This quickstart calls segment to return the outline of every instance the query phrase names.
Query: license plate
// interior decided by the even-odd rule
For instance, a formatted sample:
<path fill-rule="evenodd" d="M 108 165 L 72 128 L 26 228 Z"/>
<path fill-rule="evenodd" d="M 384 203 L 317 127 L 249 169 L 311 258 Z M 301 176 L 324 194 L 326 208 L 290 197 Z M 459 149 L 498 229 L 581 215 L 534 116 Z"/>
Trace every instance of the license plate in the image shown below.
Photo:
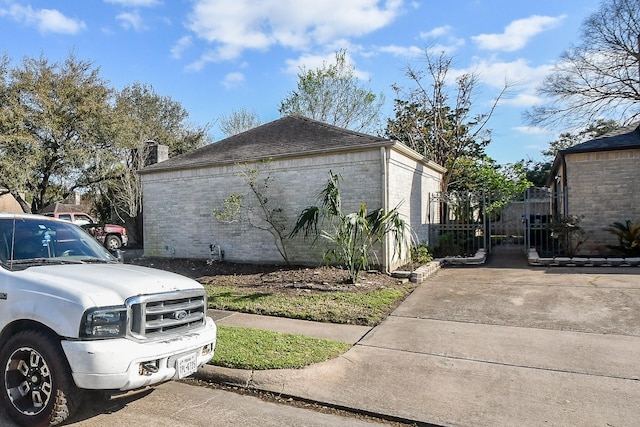
<path fill-rule="evenodd" d="M 192 355 L 185 356 L 177 360 L 177 366 L 178 374 L 179 378 L 184 378 L 191 375 L 197 371 L 197 359 L 195 354 L 190 354 Z"/>

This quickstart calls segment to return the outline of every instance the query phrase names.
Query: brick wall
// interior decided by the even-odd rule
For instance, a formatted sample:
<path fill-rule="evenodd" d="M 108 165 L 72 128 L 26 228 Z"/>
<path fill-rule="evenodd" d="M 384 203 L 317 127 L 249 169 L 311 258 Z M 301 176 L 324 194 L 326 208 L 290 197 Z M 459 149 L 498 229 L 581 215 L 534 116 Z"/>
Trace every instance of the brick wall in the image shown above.
<path fill-rule="evenodd" d="M 0 212 L 17 213 L 22 213 L 23 211 L 20 205 L 16 200 L 11 194 L 4 194 L 0 196 Z"/>
<path fill-rule="evenodd" d="M 391 149 L 387 153 L 389 158 L 387 195 L 388 193 L 388 208 L 392 209 L 399 205 L 399 211 L 405 221 L 411 225 L 413 237 L 417 241 L 408 243 L 427 243 L 429 238 L 428 206 L 429 202 L 428 195 L 440 190 L 442 175 L 418 161 Z M 403 260 L 391 256 L 390 269 L 401 265 Z M 389 254 L 393 255 L 394 247 L 391 241 L 388 248 Z"/>
<path fill-rule="evenodd" d="M 244 166 L 231 165 L 179 171 L 158 173 L 142 176 L 144 188 L 144 216 L 145 256 L 170 256 L 192 258 L 208 258 L 210 244 L 219 245 L 225 251 L 225 260 L 251 262 L 283 262 L 274 245 L 274 238 L 268 231 L 256 200 L 244 178 L 239 175 Z M 381 206 L 380 178 L 380 164 L 377 152 L 362 152 L 348 154 L 277 160 L 257 165 L 260 169 L 258 183 L 269 177 L 268 187 L 265 193 L 271 207 L 281 209 L 286 221 L 286 233 L 291 230 L 300 212 L 306 207 L 317 204 L 316 196 L 325 186 L 330 168 L 344 179 L 341 189 L 344 210 L 356 210 L 361 200 L 366 201 L 371 206 Z M 212 214 L 213 209 L 222 209 L 224 200 L 234 193 L 242 194 L 243 198 L 241 214 L 237 221 L 231 222 L 218 221 Z M 319 262 L 320 247 L 315 251 L 310 250 L 308 242 L 298 239 L 288 242 L 289 258 L 294 262 Z"/>
<path fill-rule="evenodd" d="M 581 226 L 587 232 L 588 238 L 580 249 L 580 253 L 592 255 L 611 255 L 610 251 L 606 249 L 606 244 L 617 245 L 617 238 L 603 229 L 613 222 L 624 222 L 628 219 L 634 221 L 640 220 L 640 202 L 638 198 L 640 191 L 640 149 L 602 152 L 566 154 L 568 202 L 568 215 L 585 216 L 581 220 Z"/>
<path fill-rule="evenodd" d="M 239 164 L 142 175 L 144 198 L 144 244 L 146 256 L 197 258 L 209 258 L 209 244 L 219 245 L 224 251 L 226 261 L 264 263 L 282 263 L 283 259 L 276 250 L 273 237 L 267 230 L 255 196 L 239 173 L 246 167 Z M 250 166 L 260 168 L 258 183 L 269 177 L 268 186 L 265 195 L 273 208 L 280 208 L 285 218 L 286 234 L 291 231 L 299 213 L 306 207 L 318 204 L 317 195 L 326 185 L 330 170 L 343 178 L 340 187 L 343 211 L 356 212 L 364 201 L 370 211 L 382 207 L 384 203 L 382 151 L 377 148 L 365 151 L 273 160 L 269 162 Z M 439 175 L 427 167 L 417 172 L 412 170 L 423 165 L 396 153 L 388 159 L 391 172 L 388 206 L 393 207 L 403 200 L 402 212 L 413 222 L 417 222 L 419 232 L 424 235 L 426 228 L 423 223 L 426 219 L 424 203 L 418 192 L 423 189 L 426 198 L 430 187 L 439 185 Z M 285 241 L 289 259 L 294 263 L 321 264 L 323 245 L 311 248 L 309 241 L 298 238 Z M 243 200 L 240 217 L 236 221 L 226 222 L 217 220 L 212 213 L 214 209 L 222 209 L 224 200 L 234 193 L 242 194 Z"/>

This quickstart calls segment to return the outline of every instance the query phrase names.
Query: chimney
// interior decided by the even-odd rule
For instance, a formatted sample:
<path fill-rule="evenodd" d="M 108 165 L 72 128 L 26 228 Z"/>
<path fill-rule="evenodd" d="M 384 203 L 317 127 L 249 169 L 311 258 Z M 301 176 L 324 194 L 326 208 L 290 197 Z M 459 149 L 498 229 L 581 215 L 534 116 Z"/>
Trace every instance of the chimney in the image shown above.
<path fill-rule="evenodd" d="M 169 156 L 168 146 L 160 144 L 152 140 L 145 141 L 145 149 L 146 153 L 144 166 L 148 166 L 157 163 L 167 160 Z"/>

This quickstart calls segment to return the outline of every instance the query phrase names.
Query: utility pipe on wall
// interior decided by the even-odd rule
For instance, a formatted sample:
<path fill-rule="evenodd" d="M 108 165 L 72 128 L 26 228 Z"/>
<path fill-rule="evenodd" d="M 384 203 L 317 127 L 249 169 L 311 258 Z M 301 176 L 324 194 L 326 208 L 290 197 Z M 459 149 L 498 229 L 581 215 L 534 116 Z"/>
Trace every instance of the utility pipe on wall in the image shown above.
<path fill-rule="evenodd" d="M 382 192 L 383 198 L 382 203 L 385 213 L 388 212 L 388 203 L 389 197 L 388 193 L 389 189 L 388 182 L 388 169 L 389 157 L 387 152 L 388 148 L 382 146 L 380 149 L 381 154 L 382 178 Z M 382 254 L 384 265 L 385 272 L 389 273 L 390 258 L 388 260 L 389 248 L 389 240 L 387 236 L 383 239 L 382 250 Z"/>

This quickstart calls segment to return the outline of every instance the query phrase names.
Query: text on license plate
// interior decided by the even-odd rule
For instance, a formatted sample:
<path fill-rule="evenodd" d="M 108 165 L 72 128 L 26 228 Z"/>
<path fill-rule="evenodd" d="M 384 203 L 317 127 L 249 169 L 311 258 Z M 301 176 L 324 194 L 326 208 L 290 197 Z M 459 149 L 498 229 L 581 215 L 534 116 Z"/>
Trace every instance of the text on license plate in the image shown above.
<path fill-rule="evenodd" d="M 197 368 L 197 359 L 195 354 L 190 354 L 190 355 L 179 358 L 176 363 L 177 363 L 178 374 L 179 378 L 184 378 L 196 372 Z"/>

